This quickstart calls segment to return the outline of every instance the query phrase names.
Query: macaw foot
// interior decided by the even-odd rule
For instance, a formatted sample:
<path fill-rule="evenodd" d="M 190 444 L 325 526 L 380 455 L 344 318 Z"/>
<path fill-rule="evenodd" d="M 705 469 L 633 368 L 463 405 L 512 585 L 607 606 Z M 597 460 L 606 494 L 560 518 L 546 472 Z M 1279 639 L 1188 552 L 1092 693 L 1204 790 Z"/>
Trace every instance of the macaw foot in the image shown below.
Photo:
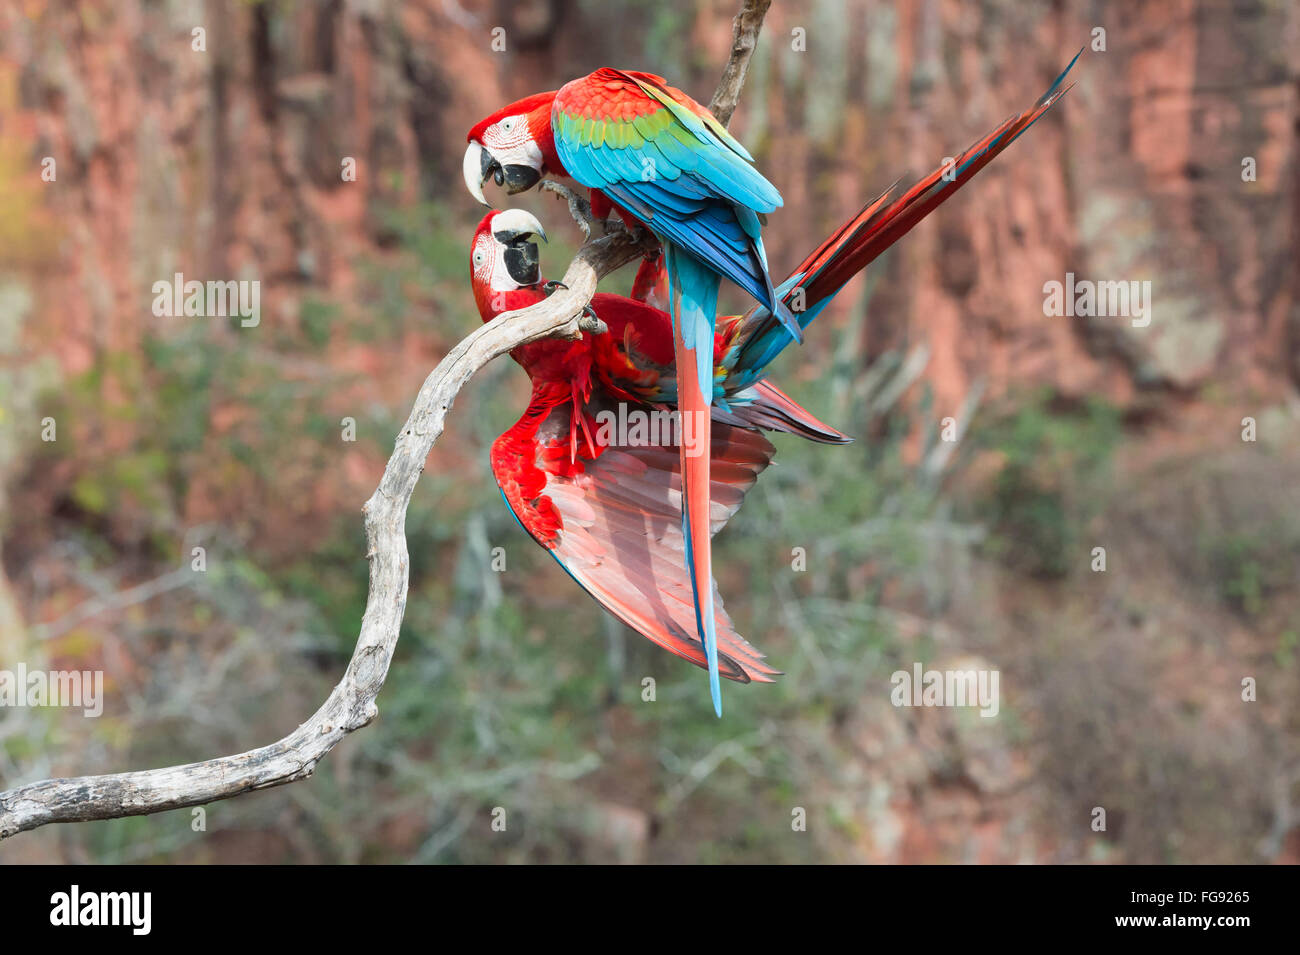
<path fill-rule="evenodd" d="M 606 234 L 624 233 L 636 244 L 648 249 L 656 246 L 656 253 L 646 252 L 648 258 L 651 254 L 657 254 L 658 241 L 654 235 L 640 225 L 629 226 L 616 212 L 609 217 L 604 224 Z"/>
<path fill-rule="evenodd" d="M 608 332 L 608 327 L 597 315 L 592 306 L 588 304 L 583 307 L 578 324 L 579 329 L 594 334 L 604 334 Z M 548 297 L 558 290 L 569 288 L 562 281 L 550 280 L 542 284 L 542 289 Z"/>
<path fill-rule="evenodd" d="M 539 185 L 539 189 L 543 191 L 549 191 L 567 201 L 570 214 L 583 232 L 585 240 L 591 240 L 593 226 L 598 222 L 595 218 L 589 201 L 555 180 L 543 179 Z"/>
<path fill-rule="evenodd" d="M 583 309 L 578 324 L 581 330 L 594 334 L 604 334 L 608 332 L 608 327 L 597 315 L 589 303 Z"/>

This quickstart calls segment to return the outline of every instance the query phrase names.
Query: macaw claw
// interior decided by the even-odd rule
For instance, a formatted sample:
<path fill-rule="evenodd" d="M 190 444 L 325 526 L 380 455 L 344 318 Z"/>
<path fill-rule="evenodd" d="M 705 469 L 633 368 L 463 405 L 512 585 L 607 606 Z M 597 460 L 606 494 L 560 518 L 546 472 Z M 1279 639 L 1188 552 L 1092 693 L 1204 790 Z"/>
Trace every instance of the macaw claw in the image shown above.
<path fill-rule="evenodd" d="M 583 307 L 578 324 L 580 329 L 595 334 L 604 334 L 608 332 L 608 328 L 604 322 L 600 319 L 589 303 Z"/>
<path fill-rule="evenodd" d="M 596 223 L 590 202 L 562 184 L 554 180 L 543 179 L 539 185 L 539 189 L 552 192 L 561 198 L 567 201 L 569 212 L 583 233 L 585 240 L 591 240 L 593 227 Z"/>

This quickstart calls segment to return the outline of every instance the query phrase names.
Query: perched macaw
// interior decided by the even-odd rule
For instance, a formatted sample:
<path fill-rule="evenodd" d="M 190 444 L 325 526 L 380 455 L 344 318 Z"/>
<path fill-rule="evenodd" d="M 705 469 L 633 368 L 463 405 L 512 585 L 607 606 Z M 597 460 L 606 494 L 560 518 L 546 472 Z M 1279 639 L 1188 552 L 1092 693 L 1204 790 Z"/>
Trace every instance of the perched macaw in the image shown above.
<path fill-rule="evenodd" d="M 661 242 L 668 285 L 676 366 L 694 371 L 680 376 L 678 409 L 709 446 L 716 306 L 721 277 L 735 282 L 774 314 L 797 340 L 802 337 L 799 323 L 775 293 L 761 236 L 761 217 L 783 204 L 778 190 L 753 168 L 751 155 L 706 108 L 655 74 L 602 68 L 555 91 L 528 97 L 491 115 L 471 129 L 463 169 L 468 189 L 483 202 L 482 184 L 492 176 L 512 194 L 535 185 L 544 169 L 569 176 L 592 190 L 594 212 L 603 219 L 614 205 L 629 221 L 643 223 Z M 715 712 L 722 715 L 712 599 L 709 521 L 710 455 L 696 454 L 684 443 L 680 451 L 683 480 L 681 515 L 698 629 L 704 640 Z"/>
<path fill-rule="evenodd" d="M 504 499 L 521 525 L 602 607 L 657 644 L 707 670 L 710 661 L 698 631 L 692 585 L 684 558 L 685 539 L 680 518 L 681 479 L 679 446 L 689 439 L 711 458 L 710 534 L 725 525 L 775 451 L 757 429 L 784 431 L 825 443 L 845 443 L 850 439 L 817 420 L 768 381 L 755 382 L 729 411 L 715 405 L 709 435 L 690 434 L 670 417 L 677 393 L 671 322 L 667 313 L 634 299 L 598 292 L 590 303 L 609 331 L 575 340 L 545 339 L 516 348 L 511 355 L 529 374 L 533 388 L 526 412 L 491 446 L 491 467 Z M 515 209 L 487 213 L 475 234 L 471 252 L 472 285 L 482 319 L 541 302 L 554 288 L 540 277 L 535 236 L 544 238 L 542 227 L 530 213 Z M 730 680 L 769 682 L 776 673 L 734 628 L 710 580 L 719 672 Z"/>
<path fill-rule="evenodd" d="M 678 357 L 679 326 L 667 312 L 650 304 L 665 275 L 672 291 L 672 266 L 657 258 L 642 265 L 631 298 L 597 293 L 591 306 L 610 331 L 573 342 L 546 340 L 517 348 L 512 356 L 528 371 L 534 387 L 528 410 L 493 446 L 492 467 L 502 493 L 521 525 L 605 608 L 661 646 L 731 680 L 768 682 L 775 673 L 733 628 L 709 578 L 710 628 L 700 627 L 698 585 L 687 554 L 688 526 L 671 520 L 681 505 L 684 452 L 674 462 L 669 441 L 623 442 L 599 428 L 598 416 L 621 405 L 645 411 L 677 408 L 698 379 Z M 954 159 L 906 189 L 893 188 L 867 206 L 813 251 L 776 291 L 777 316 L 765 305 L 717 321 L 707 379 L 713 428 L 709 434 L 709 535 L 726 523 L 774 452 L 757 429 L 794 433 L 827 444 L 849 440 L 811 415 L 764 378 L 769 364 L 819 314 L 845 283 L 978 172 L 1058 100 L 1072 61 L 1032 108 L 1010 119 Z M 474 237 L 471 266 L 475 296 L 483 320 L 535 303 L 551 291 L 540 275 L 534 235 L 544 237 L 540 224 L 528 213 L 514 210 L 486 215 Z M 535 132 L 481 164 L 485 177 L 497 174 L 517 192 L 556 167 L 547 155 L 547 134 Z M 518 120 L 535 131 L 548 128 L 529 110 L 543 110 L 554 94 L 543 94 L 522 114 L 511 113 L 476 127 L 477 134 L 495 143 L 493 130 Z M 787 326 L 780 308 L 800 299 L 797 329 Z M 709 651 L 708 632 L 716 634 L 721 656 Z"/>

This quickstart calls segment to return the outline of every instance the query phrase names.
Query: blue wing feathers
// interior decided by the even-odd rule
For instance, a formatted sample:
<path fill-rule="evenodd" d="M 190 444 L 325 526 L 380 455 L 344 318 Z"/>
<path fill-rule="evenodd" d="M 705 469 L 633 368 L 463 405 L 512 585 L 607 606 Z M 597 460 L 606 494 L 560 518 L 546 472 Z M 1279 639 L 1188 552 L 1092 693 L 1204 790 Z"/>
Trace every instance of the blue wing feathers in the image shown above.
<path fill-rule="evenodd" d="M 779 208 L 783 202 L 776 188 L 750 164 L 753 157 L 723 129 L 720 136 L 704 119 L 657 88 L 619 71 L 610 71 L 637 84 L 643 92 L 672 113 L 675 123 L 658 127 L 644 116 L 632 118 L 629 126 L 636 133 L 621 146 L 606 136 L 597 145 L 590 120 L 556 125 L 556 150 L 571 175 L 584 185 L 604 191 L 613 201 L 641 219 L 655 234 L 733 282 L 798 330 L 798 324 L 775 296 L 762 242 L 759 215 Z"/>
<path fill-rule="evenodd" d="M 609 136 L 595 133 L 591 120 L 578 120 L 569 114 L 553 124 L 557 154 L 573 179 L 602 193 L 643 222 L 662 241 L 668 278 L 678 378 L 680 382 L 698 381 L 698 393 L 690 389 L 690 403 L 708 405 L 714 397 L 714 331 L 720 282 L 726 276 L 798 332 L 797 322 L 776 296 L 761 238 L 761 215 L 782 206 L 781 194 L 751 165 L 752 157 L 723 127 L 675 101 L 665 89 L 612 69 L 595 74 L 596 80 L 617 76 L 636 83 L 644 94 L 670 113 L 636 117 Z M 682 452 L 683 527 L 698 630 L 704 644 L 715 711 L 721 716 L 717 647 L 711 587 L 702 587 L 695 572 L 695 557 L 704 561 L 699 574 L 708 580 L 707 520 L 701 538 L 693 540 L 690 526 L 708 515 L 692 513 L 687 501 L 708 485 L 708 461 L 689 461 Z"/>

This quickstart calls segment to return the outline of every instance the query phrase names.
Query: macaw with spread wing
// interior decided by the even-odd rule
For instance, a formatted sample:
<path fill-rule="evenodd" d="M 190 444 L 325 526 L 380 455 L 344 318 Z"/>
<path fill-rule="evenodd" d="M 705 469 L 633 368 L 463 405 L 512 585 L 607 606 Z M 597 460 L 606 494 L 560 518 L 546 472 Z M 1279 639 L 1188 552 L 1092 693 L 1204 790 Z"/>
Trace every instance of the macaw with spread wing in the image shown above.
<path fill-rule="evenodd" d="M 648 302 L 667 279 L 670 305 L 674 289 L 670 242 L 661 257 L 642 265 L 631 298 L 597 293 L 591 306 L 610 331 L 573 342 L 547 340 L 520 347 L 513 354 L 533 380 L 533 396 L 523 418 L 493 445 L 492 468 L 506 500 L 523 527 L 604 607 L 659 645 L 728 679 L 769 681 L 775 673 L 733 627 L 708 577 L 709 628 L 701 627 L 699 589 L 688 554 L 690 527 L 670 520 L 683 495 L 684 441 L 674 463 L 669 443 L 620 443 L 598 427 L 599 413 L 627 403 L 644 410 L 680 407 L 683 397 L 701 386 L 692 363 L 678 360 L 679 322 Z M 717 427 L 704 435 L 709 478 L 706 514 L 710 536 L 730 518 L 774 451 L 757 430 L 785 431 L 827 444 L 849 440 L 820 422 L 764 378 L 769 364 L 824 308 L 844 284 L 983 168 L 1064 94 L 1061 85 L 1077 55 L 1032 108 L 1008 120 L 954 159 L 904 190 L 893 188 L 871 203 L 814 250 L 776 291 L 774 303 L 719 320 L 712 342 L 705 406 Z M 517 210 L 485 216 L 474 239 L 471 267 L 476 298 L 483 319 L 535 303 L 549 293 L 537 270 L 536 219 Z M 558 171 L 543 131 L 518 142 L 482 161 L 482 182 L 494 174 L 516 192 L 537 182 L 544 170 Z M 479 135 L 496 142 L 491 130 L 516 117 L 512 114 L 476 126 Z M 788 325 L 789 305 L 797 296 L 802 300 L 797 327 Z M 722 645 L 721 666 L 705 635 L 712 632 Z M 524 123 L 543 130 L 538 116 Z M 531 108 L 544 110 L 545 93 Z"/>
<path fill-rule="evenodd" d="M 517 347 L 510 354 L 528 373 L 533 387 L 525 414 L 493 443 L 489 462 L 503 497 L 522 527 L 604 608 L 658 645 L 708 670 L 711 659 L 700 636 L 680 514 L 682 490 L 680 449 L 689 443 L 711 460 L 708 533 L 714 533 L 728 521 L 776 451 L 758 429 L 793 433 L 821 443 L 847 443 L 849 439 L 816 419 L 768 381 L 758 381 L 739 396 L 730 384 L 718 392 L 735 396 L 733 408 L 711 407 L 714 424 L 706 436 L 672 424 L 678 390 L 671 320 L 666 312 L 631 298 L 597 292 L 590 305 L 608 330 L 573 341 L 550 338 Z M 471 252 L 472 285 L 482 320 L 541 302 L 555 287 L 541 278 L 535 237 L 546 238 L 539 222 L 526 211 L 488 212 L 476 232 Z M 710 579 L 716 652 L 711 656 L 722 677 L 739 682 L 770 682 L 777 673 L 734 627 Z"/>
<path fill-rule="evenodd" d="M 761 217 L 783 204 L 777 189 L 753 168 L 750 154 L 707 109 L 653 73 L 602 68 L 553 92 L 529 97 L 495 113 L 471 129 L 463 169 L 468 189 L 486 205 L 481 185 L 491 177 L 513 194 L 537 184 L 544 167 L 592 188 L 593 209 L 601 219 L 616 206 L 628 221 L 641 223 L 660 240 L 668 284 L 675 362 L 684 371 L 679 380 L 679 410 L 709 447 L 717 296 L 723 276 L 736 283 L 776 316 L 794 338 L 801 339 L 801 326 L 775 292 L 761 236 Z M 692 454 L 684 443 L 680 450 L 683 485 L 681 515 L 698 628 L 705 644 L 714 709 L 721 716 L 712 597 L 709 522 L 710 455 Z"/>

